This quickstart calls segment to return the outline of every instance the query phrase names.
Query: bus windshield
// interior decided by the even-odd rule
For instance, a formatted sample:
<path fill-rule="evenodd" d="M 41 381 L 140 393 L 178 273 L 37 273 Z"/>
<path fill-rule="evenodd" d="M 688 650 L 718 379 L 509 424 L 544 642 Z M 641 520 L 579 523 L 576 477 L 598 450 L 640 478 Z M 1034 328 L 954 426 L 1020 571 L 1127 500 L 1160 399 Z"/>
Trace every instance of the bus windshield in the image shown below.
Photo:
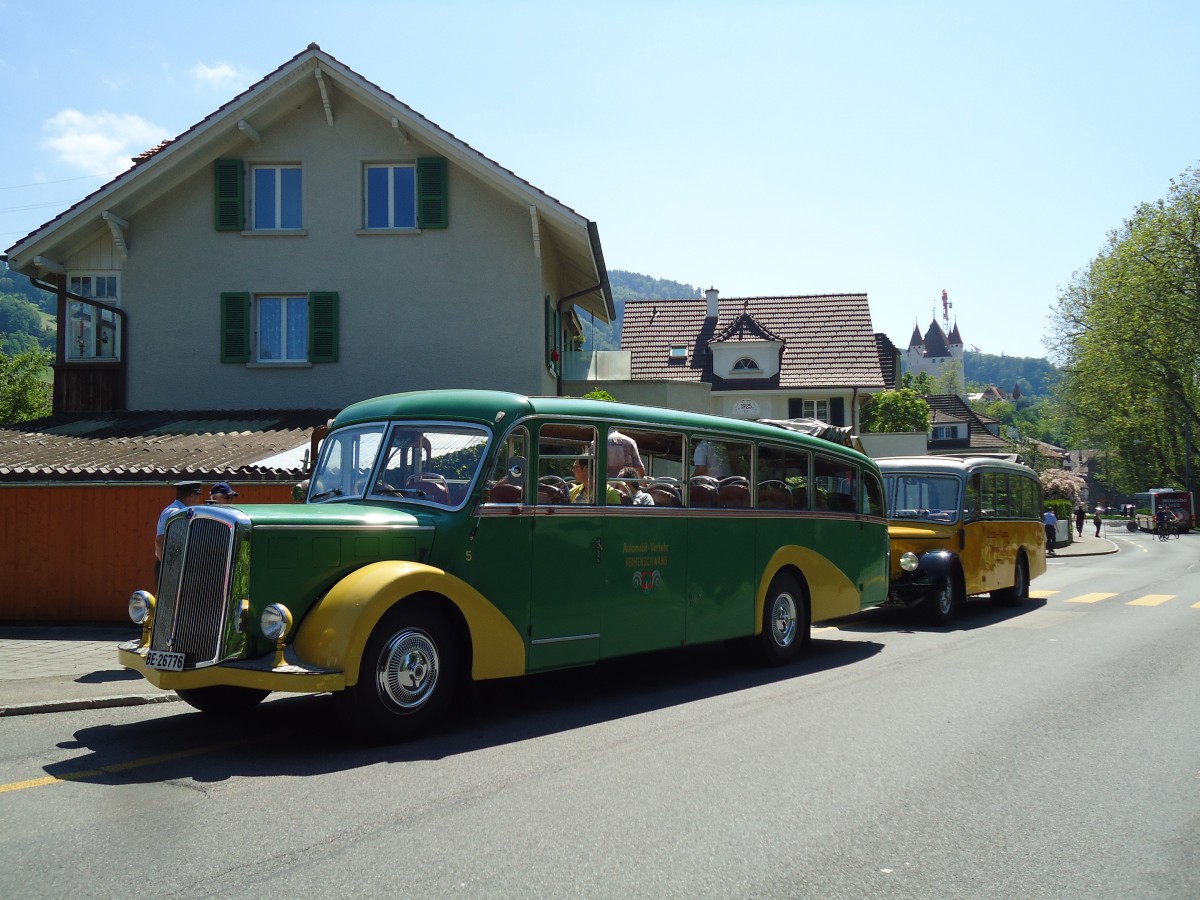
<path fill-rule="evenodd" d="M 889 519 L 910 519 L 941 523 L 952 522 L 958 520 L 960 507 L 959 497 L 960 479 L 953 477 L 928 474 L 898 473 L 884 473 Z"/>
<path fill-rule="evenodd" d="M 482 462 L 489 438 L 488 432 L 479 427 L 444 424 L 398 423 L 373 423 L 337 431 L 327 437 L 313 480 L 308 502 L 324 502 L 341 499 L 360 499 L 366 495 L 377 498 L 414 500 L 452 508 L 462 505 Z"/>

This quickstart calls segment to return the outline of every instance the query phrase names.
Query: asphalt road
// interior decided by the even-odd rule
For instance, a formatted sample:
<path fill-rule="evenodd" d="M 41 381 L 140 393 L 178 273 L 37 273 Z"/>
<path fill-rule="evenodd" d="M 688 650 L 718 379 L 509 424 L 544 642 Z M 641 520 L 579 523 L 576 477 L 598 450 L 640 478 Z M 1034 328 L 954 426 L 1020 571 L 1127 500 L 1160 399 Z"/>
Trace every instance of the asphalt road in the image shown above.
<path fill-rule="evenodd" d="M 350 896 L 425 895 L 442 897 L 1189 898 L 1200 897 L 1200 653 L 1200 534 L 1164 544 L 1129 533 L 1115 556 L 1055 560 L 1033 587 L 1039 598 L 1013 611 L 972 601 L 955 628 L 930 628 L 892 610 L 872 610 L 816 632 L 808 660 L 784 671 L 747 668 L 718 648 L 699 648 L 480 688 L 458 722 L 432 739 L 393 747 L 358 747 L 338 734 L 326 697 L 268 701 L 248 719 L 215 723 L 178 703 L 18 717 L 0 721 L 0 897 Z"/>

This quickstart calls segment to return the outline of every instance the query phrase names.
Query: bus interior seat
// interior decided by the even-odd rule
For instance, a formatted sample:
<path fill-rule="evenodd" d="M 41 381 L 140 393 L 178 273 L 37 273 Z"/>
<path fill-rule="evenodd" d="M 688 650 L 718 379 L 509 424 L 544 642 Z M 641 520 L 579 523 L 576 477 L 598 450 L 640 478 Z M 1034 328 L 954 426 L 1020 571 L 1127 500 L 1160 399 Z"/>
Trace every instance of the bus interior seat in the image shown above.
<path fill-rule="evenodd" d="M 653 484 L 645 489 L 651 496 L 656 506 L 671 507 L 682 507 L 682 504 L 678 489 L 671 485 L 665 484 Z"/>
<path fill-rule="evenodd" d="M 772 509 L 785 509 L 792 506 L 792 498 L 783 482 L 775 480 L 759 482 L 757 502 L 759 508 Z"/>
<path fill-rule="evenodd" d="M 522 486 L 508 482 L 499 482 L 491 487 L 489 494 L 488 502 L 493 503 L 521 503 L 523 491 Z"/>
<path fill-rule="evenodd" d="M 712 508 L 718 506 L 718 484 L 717 480 L 708 476 L 693 476 L 690 481 L 690 506 L 694 508 Z"/>
<path fill-rule="evenodd" d="M 742 476 L 731 476 L 719 481 L 717 493 L 720 507 L 728 509 L 733 508 L 739 509 L 750 508 L 751 504 L 750 499 L 749 480 Z"/>

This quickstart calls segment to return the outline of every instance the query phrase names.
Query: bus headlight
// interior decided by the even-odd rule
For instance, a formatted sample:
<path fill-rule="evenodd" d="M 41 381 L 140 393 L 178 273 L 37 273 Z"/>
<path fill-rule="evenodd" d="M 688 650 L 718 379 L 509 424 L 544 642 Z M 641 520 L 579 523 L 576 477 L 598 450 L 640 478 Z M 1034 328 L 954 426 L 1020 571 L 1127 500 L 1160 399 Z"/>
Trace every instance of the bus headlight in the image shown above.
<path fill-rule="evenodd" d="M 904 571 L 909 572 L 915 571 L 918 567 L 919 563 L 918 557 L 910 551 L 904 553 L 900 558 L 899 562 L 900 566 Z"/>
<path fill-rule="evenodd" d="M 260 618 L 260 627 L 264 636 L 273 641 L 279 641 L 286 637 L 292 625 L 292 615 L 285 605 L 275 603 L 267 606 L 263 611 Z"/>
<path fill-rule="evenodd" d="M 152 618 L 156 600 L 153 595 L 143 590 L 138 590 L 131 595 L 128 605 L 128 612 L 131 619 L 136 625 L 144 625 Z"/>

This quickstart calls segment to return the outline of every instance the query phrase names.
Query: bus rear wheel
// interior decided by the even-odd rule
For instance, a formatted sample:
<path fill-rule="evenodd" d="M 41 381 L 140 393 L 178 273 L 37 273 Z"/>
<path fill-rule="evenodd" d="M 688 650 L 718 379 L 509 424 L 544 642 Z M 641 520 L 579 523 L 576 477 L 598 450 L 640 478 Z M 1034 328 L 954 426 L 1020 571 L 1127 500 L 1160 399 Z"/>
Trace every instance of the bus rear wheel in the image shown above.
<path fill-rule="evenodd" d="M 779 574 L 773 580 L 768 590 L 763 609 L 762 629 L 757 641 L 758 656 L 766 665 L 777 666 L 788 664 L 799 658 L 811 637 L 809 601 L 807 593 L 795 577 L 787 574 Z"/>
<path fill-rule="evenodd" d="M 459 673 L 459 650 L 454 633 L 443 615 L 429 607 L 401 605 L 385 614 L 367 640 L 360 666 L 357 684 L 338 695 L 343 716 L 352 727 L 365 736 L 385 740 L 402 740 L 424 735 L 449 710 L 456 690 Z"/>
<path fill-rule="evenodd" d="M 1014 573 L 1014 581 L 1011 587 L 996 590 L 991 592 L 991 599 L 997 604 L 1007 606 L 1014 606 L 1028 599 L 1030 582 L 1028 572 L 1028 563 L 1022 554 L 1017 561 Z"/>

